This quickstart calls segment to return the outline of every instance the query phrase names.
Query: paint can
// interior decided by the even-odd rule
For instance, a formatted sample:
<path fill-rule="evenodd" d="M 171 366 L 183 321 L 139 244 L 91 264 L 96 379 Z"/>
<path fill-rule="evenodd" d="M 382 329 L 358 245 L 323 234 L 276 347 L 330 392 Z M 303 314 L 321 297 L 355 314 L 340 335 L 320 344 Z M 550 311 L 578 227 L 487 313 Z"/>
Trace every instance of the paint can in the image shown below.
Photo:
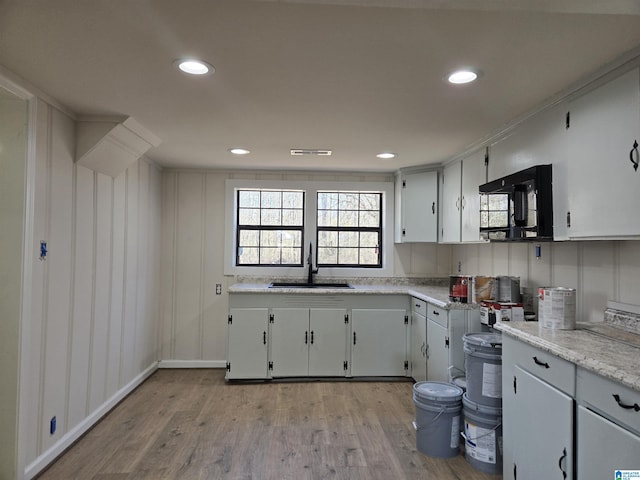
<path fill-rule="evenodd" d="M 465 439 L 464 445 L 466 461 L 475 468 L 488 474 L 501 474 L 503 461 L 502 420 L 502 408 L 486 406 L 470 401 L 466 392 L 463 396 L 464 428 L 463 435 Z"/>
<path fill-rule="evenodd" d="M 575 329 L 576 323 L 576 290 L 571 288 L 559 287 L 540 287 L 538 290 L 538 316 L 540 328 L 548 329 L 571 330 Z"/>
<path fill-rule="evenodd" d="M 463 349 L 465 353 L 467 389 L 466 393 L 469 399 L 480 404 L 495 407 L 502 407 L 502 339 L 499 333 L 483 333 L 468 333 L 463 336 Z"/>

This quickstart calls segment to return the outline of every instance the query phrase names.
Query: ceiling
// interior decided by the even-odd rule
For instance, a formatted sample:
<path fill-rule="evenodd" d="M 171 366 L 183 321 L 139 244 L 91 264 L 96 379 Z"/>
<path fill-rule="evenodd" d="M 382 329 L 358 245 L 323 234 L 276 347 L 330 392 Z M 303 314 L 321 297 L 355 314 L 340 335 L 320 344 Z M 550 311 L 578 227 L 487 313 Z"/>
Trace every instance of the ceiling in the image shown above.
<path fill-rule="evenodd" d="M 640 3 L 636 0 L 295 0 L 127 0 L 0 0 L 0 65 L 56 100 L 77 117 L 101 115 L 129 115 L 162 140 L 159 146 L 148 151 L 148 157 L 165 167 L 244 169 L 383 172 L 414 165 L 440 163 L 459 153 L 611 61 L 640 49 Z M 188 77 L 173 66 L 175 58 L 196 56 L 216 66 L 215 75 Z M 482 69 L 483 75 L 474 85 L 452 86 L 442 80 L 448 72 L 464 64 Z M 289 156 L 290 148 L 332 149 L 331 157 Z M 227 152 L 231 147 L 247 147 L 252 153 L 241 157 Z M 394 160 L 380 160 L 374 156 L 386 150 L 399 154 Z"/>

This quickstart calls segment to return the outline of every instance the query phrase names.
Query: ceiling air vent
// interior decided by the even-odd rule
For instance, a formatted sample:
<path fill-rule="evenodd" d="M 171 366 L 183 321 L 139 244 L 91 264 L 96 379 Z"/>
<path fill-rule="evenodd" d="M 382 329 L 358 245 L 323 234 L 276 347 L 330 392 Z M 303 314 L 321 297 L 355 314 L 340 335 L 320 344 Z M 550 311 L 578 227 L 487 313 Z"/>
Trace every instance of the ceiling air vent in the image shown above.
<path fill-rule="evenodd" d="M 324 149 L 295 149 L 291 148 L 290 152 L 292 156 L 314 155 L 317 156 L 332 156 L 332 150 Z"/>

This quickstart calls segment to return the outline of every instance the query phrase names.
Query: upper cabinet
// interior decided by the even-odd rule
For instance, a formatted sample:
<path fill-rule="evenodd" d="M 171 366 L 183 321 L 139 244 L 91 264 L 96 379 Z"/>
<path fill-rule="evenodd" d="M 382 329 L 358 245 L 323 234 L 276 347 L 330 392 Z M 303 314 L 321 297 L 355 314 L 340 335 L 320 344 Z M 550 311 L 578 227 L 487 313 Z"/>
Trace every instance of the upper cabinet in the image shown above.
<path fill-rule="evenodd" d="M 395 243 L 423 242 L 438 242 L 438 171 L 426 171 L 428 172 L 410 173 L 399 172 L 396 177 L 395 228 Z"/>
<path fill-rule="evenodd" d="M 461 160 L 448 164 L 444 169 L 441 182 L 442 194 L 441 235 L 440 239 L 441 243 L 480 242 L 479 229 L 480 218 L 479 195 L 479 186 L 486 182 L 485 149 L 474 152 Z"/>
<path fill-rule="evenodd" d="M 640 215 L 637 210 L 640 203 L 640 173 L 638 169 L 640 133 L 640 72 L 637 68 L 570 102 L 566 120 L 567 126 L 566 131 L 569 156 L 568 167 L 568 207 L 564 215 L 569 239 L 626 238 L 640 236 Z"/>

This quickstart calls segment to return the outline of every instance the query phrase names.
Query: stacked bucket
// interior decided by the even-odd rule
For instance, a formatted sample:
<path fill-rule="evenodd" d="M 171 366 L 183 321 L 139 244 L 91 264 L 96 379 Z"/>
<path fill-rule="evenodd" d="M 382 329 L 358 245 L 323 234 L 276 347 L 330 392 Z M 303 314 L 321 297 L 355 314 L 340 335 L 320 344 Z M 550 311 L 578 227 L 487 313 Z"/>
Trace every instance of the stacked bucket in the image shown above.
<path fill-rule="evenodd" d="M 465 441 L 465 457 L 468 463 L 478 470 L 492 474 L 502 474 L 502 342 L 501 335 L 496 333 L 469 333 L 464 335 L 463 340 L 465 356 L 467 389 L 462 398 L 464 419 L 463 434 Z"/>

